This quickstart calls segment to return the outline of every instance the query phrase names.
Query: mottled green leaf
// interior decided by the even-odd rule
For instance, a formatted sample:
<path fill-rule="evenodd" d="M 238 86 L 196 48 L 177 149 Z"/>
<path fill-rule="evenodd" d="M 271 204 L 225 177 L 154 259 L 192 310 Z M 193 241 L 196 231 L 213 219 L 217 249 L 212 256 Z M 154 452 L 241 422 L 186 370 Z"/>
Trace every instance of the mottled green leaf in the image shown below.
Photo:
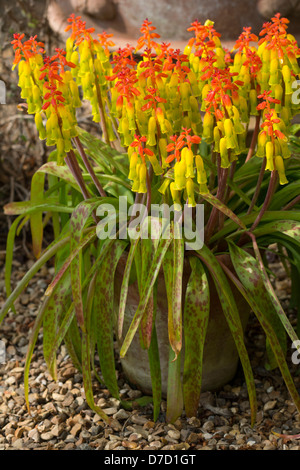
<path fill-rule="evenodd" d="M 300 410 L 300 398 L 294 384 L 287 366 L 284 353 L 277 336 L 273 328 L 270 320 L 269 299 L 265 289 L 263 289 L 257 271 L 257 267 L 253 261 L 253 257 L 240 248 L 230 243 L 230 249 L 231 257 L 234 267 L 239 279 L 237 279 L 229 269 L 224 267 L 228 275 L 242 294 L 249 304 L 254 313 L 258 319 L 268 339 L 269 343 L 288 389 L 297 407 L 298 411 Z"/>
<path fill-rule="evenodd" d="M 93 315 L 95 315 L 96 335 L 97 345 L 101 370 L 104 381 L 113 396 L 119 399 L 118 383 L 117 385 L 116 375 L 114 353 L 114 284 L 115 270 L 122 254 L 126 246 L 126 242 L 120 240 L 116 240 L 110 248 L 106 256 L 101 265 L 101 268 L 98 272 L 96 277 L 95 292 Z"/>
<path fill-rule="evenodd" d="M 84 201 L 78 205 L 72 214 L 70 222 L 71 238 L 71 253 L 75 251 L 81 241 L 83 230 L 89 218 L 97 205 L 96 203 L 92 203 L 88 201 Z M 74 304 L 77 320 L 81 328 L 84 328 L 83 307 L 81 291 L 82 291 L 82 280 L 81 251 L 71 260 L 70 266 L 72 291 Z"/>
<path fill-rule="evenodd" d="M 105 422 L 109 423 L 111 421 L 101 408 L 95 405 L 92 386 L 91 369 L 90 346 L 90 338 L 91 316 L 95 290 L 95 284 L 96 276 L 94 276 L 89 285 L 88 298 L 87 304 L 84 316 L 85 326 L 82 332 L 82 367 L 83 381 L 86 399 L 87 402 L 90 408 L 96 412 Z"/>
<path fill-rule="evenodd" d="M 184 254 L 184 242 L 182 238 L 179 238 L 177 233 L 177 239 L 173 238 L 171 243 L 165 256 L 163 263 L 164 276 L 168 302 L 168 329 L 170 345 L 175 353 L 175 359 L 182 348 L 182 283 Z"/>
<path fill-rule="evenodd" d="M 47 307 L 44 311 L 43 324 L 43 351 L 45 360 L 49 371 L 54 380 L 57 380 L 56 371 L 56 360 L 54 359 L 50 362 L 51 353 L 52 351 L 59 325 L 64 314 L 69 308 L 71 301 L 70 277 L 68 271 L 61 279 L 52 293 Z"/>
<path fill-rule="evenodd" d="M 276 220 L 276 221 L 266 224 L 260 227 L 253 231 L 253 232 L 257 239 L 260 236 L 268 234 L 273 234 L 276 232 L 282 233 L 292 238 L 300 244 L 300 222 L 295 220 Z"/>
<path fill-rule="evenodd" d="M 32 329 L 27 350 L 24 369 L 24 393 L 26 405 L 29 413 L 30 413 L 29 396 L 29 374 L 30 366 L 34 350 L 42 324 L 43 320 L 44 313 L 50 301 L 50 298 L 45 298 L 39 309 L 37 317 L 36 317 L 34 325 Z"/>
<path fill-rule="evenodd" d="M 0 323 L 21 293 L 25 289 L 29 282 L 44 264 L 50 259 L 61 249 L 70 241 L 70 237 L 66 237 L 56 242 L 50 246 L 27 272 L 7 299 L 0 311 Z"/>
<path fill-rule="evenodd" d="M 243 369 L 246 381 L 249 397 L 251 412 L 251 421 L 253 425 L 256 419 L 257 405 L 255 385 L 251 365 L 245 344 L 243 330 L 239 314 L 234 297 L 229 284 L 223 271 L 213 253 L 204 244 L 202 249 L 197 251 L 198 255 L 206 265 L 211 274 L 215 284 L 225 317 L 236 345 Z"/>
<path fill-rule="evenodd" d="M 174 358 L 174 352 L 170 345 L 169 351 L 168 374 L 167 397 L 167 405 L 166 418 L 167 422 L 173 423 L 181 416 L 183 409 L 183 395 L 181 379 L 181 352 L 178 353 L 176 361 Z"/>
<path fill-rule="evenodd" d="M 119 304 L 118 327 L 118 337 L 121 338 L 123 329 L 124 317 L 126 305 L 128 290 L 130 275 L 132 264 L 138 243 L 139 243 L 139 238 L 131 242 L 129 253 L 127 259 L 125 268 L 122 281 Z"/>
<path fill-rule="evenodd" d="M 73 207 L 69 207 L 58 203 L 56 198 L 48 198 L 46 203 L 41 203 L 37 204 L 30 201 L 21 201 L 9 203 L 4 206 L 4 213 L 7 215 L 18 215 L 23 214 L 23 215 L 39 213 L 40 212 L 47 212 L 51 211 L 55 212 L 72 213 L 74 209 Z"/>
<path fill-rule="evenodd" d="M 55 276 L 46 290 L 45 295 L 50 295 L 55 287 L 60 281 L 65 272 L 69 269 L 72 261 L 81 251 L 85 246 L 92 242 L 96 239 L 96 235 L 95 228 L 91 227 L 90 229 L 78 244 L 73 250 Z"/>
<path fill-rule="evenodd" d="M 201 194 L 201 197 L 229 218 L 242 229 L 246 229 L 246 227 L 242 220 L 233 212 L 222 202 L 217 198 L 208 192 L 207 194 Z"/>
<path fill-rule="evenodd" d="M 184 327 L 185 349 L 184 366 L 183 385 L 184 403 L 187 417 L 196 416 L 200 398 L 202 378 L 203 352 L 210 310 L 210 297 L 208 280 L 204 269 L 201 262 L 195 257 L 190 257 L 189 259 L 192 271 L 188 282 L 185 299 L 184 316 Z"/>
<path fill-rule="evenodd" d="M 157 249 L 152 263 L 150 268 L 148 277 L 143 289 L 142 293 L 138 307 L 131 324 L 128 330 L 121 349 L 120 354 L 121 358 L 124 357 L 139 326 L 141 319 L 146 308 L 155 282 L 157 277 L 163 260 L 167 250 L 171 242 L 171 234 L 170 237 L 165 239 L 161 239 Z"/>
<path fill-rule="evenodd" d="M 57 165 L 57 163 L 53 161 L 52 161 L 45 164 L 39 168 L 38 172 L 40 173 L 44 173 L 55 176 L 62 180 L 66 182 L 71 186 L 78 191 L 80 191 L 80 189 L 77 183 L 68 166 L 64 165 Z"/>
<path fill-rule="evenodd" d="M 157 309 L 157 282 L 156 282 L 153 289 L 153 324 L 151 337 L 151 341 L 150 345 L 148 349 L 148 356 L 150 368 L 151 379 L 153 400 L 153 408 L 154 421 L 157 420 L 160 412 L 161 398 L 162 394 L 161 387 L 161 370 L 159 352 L 157 336 L 156 328 L 155 324 Z"/>
<path fill-rule="evenodd" d="M 18 229 L 19 225 L 21 225 L 24 218 L 24 216 L 22 215 L 16 218 L 13 222 L 10 228 L 7 236 L 6 245 L 5 271 L 5 280 L 6 294 L 8 298 L 11 293 L 11 278 L 12 268 L 13 254 L 14 244 L 16 233 Z M 12 304 L 12 310 L 15 312 L 14 306 Z"/>
<path fill-rule="evenodd" d="M 258 264 L 265 287 L 267 291 L 272 302 L 274 308 L 285 329 L 287 333 L 290 337 L 293 342 L 297 342 L 299 339 L 285 312 L 284 311 L 277 297 L 273 287 L 269 278 L 265 270 L 264 266 L 258 246 L 254 235 L 252 235 L 252 241 L 253 247 Z"/>

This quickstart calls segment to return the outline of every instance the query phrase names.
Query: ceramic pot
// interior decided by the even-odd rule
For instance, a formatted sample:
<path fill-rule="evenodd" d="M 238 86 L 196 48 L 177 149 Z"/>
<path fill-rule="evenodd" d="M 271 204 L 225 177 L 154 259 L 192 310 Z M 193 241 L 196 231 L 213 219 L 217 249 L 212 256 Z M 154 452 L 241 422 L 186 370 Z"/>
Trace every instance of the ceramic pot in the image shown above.
<path fill-rule="evenodd" d="M 210 278 L 210 313 L 204 349 L 203 364 L 202 391 L 214 391 L 229 383 L 235 376 L 239 360 L 238 353 L 233 338 L 226 321 L 213 281 Z M 147 350 L 141 349 L 138 332 L 134 338 L 125 356 L 121 361 L 122 368 L 129 382 L 146 394 L 152 394 L 152 390 Z M 167 297 L 162 269 L 158 278 L 157 307 L 156 328 L 158 340 L 162 379 L 162 393 L 165 398 L 167 394 L 167 380 L 169 357 L 169 344 L 167 322 L 168 312 Z M 137 309 L 139 301 L 139 295 L 136 281 L 129 286 L 123 331 L 125 335 Z M 244 330 L 250 314 L 250 308 L 235 286 L 231 285 Z M 123 274 L 127 257 L 123 257 L 117 267 L 115 289 L 116 301 L 118 301 Z M 190 274 L 188 262 L 186 263 L 183 279 L 183 300 Z M 229 256 L 223 255 L 221 260 L 231 268 Z M 184 357 L 184 343 L 182 358 L 182 364 Z"/>

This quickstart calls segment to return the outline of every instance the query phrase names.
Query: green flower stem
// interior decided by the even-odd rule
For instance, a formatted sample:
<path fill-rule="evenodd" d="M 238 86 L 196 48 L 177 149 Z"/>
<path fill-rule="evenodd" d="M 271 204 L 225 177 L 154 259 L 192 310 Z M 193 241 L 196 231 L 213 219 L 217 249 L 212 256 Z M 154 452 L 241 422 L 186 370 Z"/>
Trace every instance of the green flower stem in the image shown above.
<path fill-rule="evenodd" d="M 78 150 L 86 168 L 92 179 L 101 197 L 106 197 L 106 194 L 94 171 L 94 170 L 90 163 L 79 138 L 75 136 L 74 141 L 76 146 Z"/>

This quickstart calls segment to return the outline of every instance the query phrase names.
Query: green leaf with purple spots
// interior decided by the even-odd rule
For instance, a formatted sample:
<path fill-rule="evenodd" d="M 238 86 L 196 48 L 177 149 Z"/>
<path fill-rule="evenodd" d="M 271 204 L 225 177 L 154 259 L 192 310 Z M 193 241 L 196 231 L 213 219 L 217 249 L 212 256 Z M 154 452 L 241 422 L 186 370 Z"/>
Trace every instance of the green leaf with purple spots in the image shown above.
<path fill-rule="evenodd" d="M 184 308 L 184 331 L 185 347 L 184 362 L 183 385 L 183 390 L 185 410 L 188 417 L 196 416 L 200 398 L 202 378 L 203 352 L 210 310 L 210 297 L 208 280 L 201 261 L 195 257 L 190 257 L 189 260 L 192 271 L 188 283 L 185 297 Z"/>
<path fill-rule="evenodd" d="M 206 200 L 206 201 L 217 209 L 229 218 L 242 229 L 246 229 L 246 227 L 243 221 L 233 212 L 222 202 L 217 198 L 208 192 L 207 194 L 201 194 L 201 197 Z"/>
<path fill-rule="evenodd" d="M 58 330 L 60 324 L 65 313 L 69 308 L 71 301 L 70 277 L 67 271 L 60 280 L 59 284 L 57 284 L 51 295 L 50 300 L 44 312 L 43 321 L 43 351 L 45 360 L 49 371 L 53 379 L 57 381 L 56 368 L 56 361 L 51 354 Z"/>
<path fill-rule="evenodd" d="M 299 221 L 289 220 L 279 220 L 266 224 L 259 228 L 253 231 L 254 234 L 257 238 L 264 235 L 271 234 L 273 235 L 275 231 L 276 232 L 282 233 L 289 237 L 293 238 L 297 242 L 300 244 L 300 225 Z"/>
<path fill-rule="evenodd" d="M 164 276 L 168 302 L 168 331 L 170 344 L 175 354 L 175 360 L 182 347 L 182 281 L 183 273 L 184 251 L 184 242 L 177 232 L 177 223 L 175 226 L 176 234 L 177 238 L 173 238 L 165 257 L 163 263 Z"/>
<path fill-rule="evenodd" d="M 70 222 L 71 240 L 70 247 L 71 253 L 75 251 L 80 244 L 83 232 L 89 218 L 99 203 L 92 203 L 88 201 L 84 201 L 78 205 L 72 214 Z M 82 303 L 82 266 L 81 251 L 71 260 L 70 266 L 72 291 L 75 310 L 78 323 L 81 328 L 84 328 L 83 301 Z"/>
<path fill-rule="evenodd" d="M 247 252 L 230 242 L 230 254 L 233 265 L 238 277 L 238 280 L 233 273 L 227 270 L 227 274 L 248 302 L 261 325 L 265 333 L 284 380 L 299 412 L 300 410 L 300 398 L 292 379 L 285 358 L 285 354 L 275 329 L 274 328 L 274 309 L 273 307 L 261 276 L 260 270 L 255 259 Z"/>
<path fill-rule="evenodd" d="M 138 307 L 130 326 L 125 337 L 123 344 L 120 351 L 120 358 L 124 357 L 138 328 L 143 315 L 147 306 L 149 299 L 160 269 L 162 263 L 172 239 L 172 233 L 170 233 L 170 237 L 160 239 L 160 241 L 151 265 L 146 282 L 144 286 Z"/>
<path fill-rule="evenodd" d="M 249 397 L 251 412 L 251 422 L 253 425 L 256 419 L 257 405 L 255 385 L 251 365 L 245 344 L 243 330 L 239 314 L 234 297 L 226 277 L 216 258 L 205 244 L 200 250 L 196 250 L 200 258 L 205 264 L 210 272 L 214 281 L 223 310 L 227 322 L 236 345 L 243 369 L 247 386 Z"/>
<path fill-rule="evenodd" d="M 110 392 L 115 398 L 119 398 L 119 392 L 116 378 L 116 374 L 114 354 L 114 332 L 115 328 L 114 305 L 114 280 L 116 267 L 126 246 L 126 242 L 119 240 L 115 240 L 106 255 L 96 276 L 94 302 L 93 307 L 94 323 L 96 326 L 96 338 L 101 371 L 104 381 Z"/>
<path fill-rule="evenodd" d="M 170 345 L 169 351 L 168 374 L 167 397 L 167 403 L 166 418 L 167 422 L 173 423 L 181 416 L 183 409 L 183 395 L 181 377 L 181 352 L 178 353 L 176 361 L 174 358 L 174 351 Z"/>
<path fill-rule="evenodd" d="M 136 253 L 137 246 L 139 242 L 139 237 L 131 243 L 129 252 L 127 258 L 126 264 L 123 276 L 120 294 L 119 306 L 118 325 L 118 334 L 119 340 L 122 336 L 123 326 L 127 298 L 129 282 L 130 274 L 135 253 Z"/>
<path fill-rule="evenodd" d="M 91 366 L 91 349 L 90 345 L 91 329 L 91 319 L 93 304 L 94 297 L 96 285 L 96 276 L 95 274 L 89 285 L 87 303 L 84 315 L 85 327 L 82 333 L 82 369 L 84 389 L 87 402 L 91 409 L 95 411 L 107 424 L 110 420 L 100 407 L 95 405 L 93 391 L 92 387 Z"/>

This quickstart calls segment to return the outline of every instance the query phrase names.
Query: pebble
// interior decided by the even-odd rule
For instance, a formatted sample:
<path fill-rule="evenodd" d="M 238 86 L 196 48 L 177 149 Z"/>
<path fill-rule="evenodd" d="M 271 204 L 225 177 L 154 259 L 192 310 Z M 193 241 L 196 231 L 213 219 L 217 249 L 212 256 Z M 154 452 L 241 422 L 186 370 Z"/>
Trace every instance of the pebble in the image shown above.
<path fill-rule="evenodd" d="M 125 420 L 129 418 L 130 416 L 130 414 L 123 409 L 122 408 L 116 412 L 113 416 L 114 419 L 119 420 L 117 419 L 121 420 Z"/>
<path fill-rule="evenodd" d="M 180 438 L 180 431 L 176 430 L 169 430 L 168 432 L 168 436 L 173 439 L 175 440 L 179 440 Z"/>
<path fill-rule="evenodd" d="M 263 411 L 266 411 L 273 410 L 275 407 L 277 403 L 277 402 L 275 399 L 274 401 L 270 401 L 266 402 L 263 409 L 265 410 Z"/>

